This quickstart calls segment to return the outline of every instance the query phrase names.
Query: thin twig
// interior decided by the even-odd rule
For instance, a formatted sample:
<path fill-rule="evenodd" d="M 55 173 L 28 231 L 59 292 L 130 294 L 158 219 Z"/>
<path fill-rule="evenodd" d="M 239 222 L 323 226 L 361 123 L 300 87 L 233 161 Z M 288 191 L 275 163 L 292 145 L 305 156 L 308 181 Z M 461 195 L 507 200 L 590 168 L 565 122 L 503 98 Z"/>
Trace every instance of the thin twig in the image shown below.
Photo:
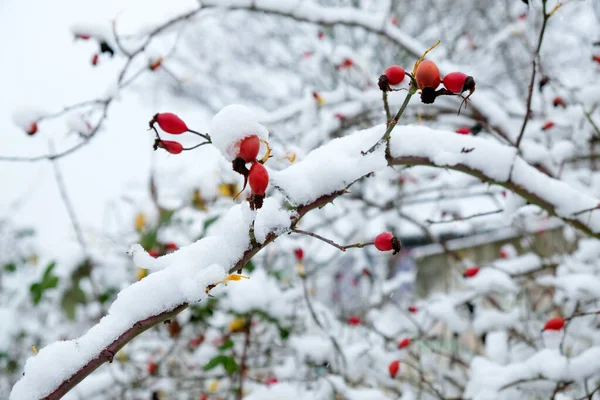
<path fill-rule="evenodd" d="M 542 44 L 548 20 L 552 14 L 547 13 L 547 0 L 542 0 L 543 6 L 543 21 L 538 40 L 536 51 L 535 51 L 532 63 L 532 72 L 529 86 L 529 90 L 527 99 L 527 103 L 526 114 L 523 121 L 518 138 L 514 146 L 518 149 L 524 134 L 526 127 L 531 116 L 531 105 L 533 96 L 534 86 L 537 68 L 537 62 Z"/>

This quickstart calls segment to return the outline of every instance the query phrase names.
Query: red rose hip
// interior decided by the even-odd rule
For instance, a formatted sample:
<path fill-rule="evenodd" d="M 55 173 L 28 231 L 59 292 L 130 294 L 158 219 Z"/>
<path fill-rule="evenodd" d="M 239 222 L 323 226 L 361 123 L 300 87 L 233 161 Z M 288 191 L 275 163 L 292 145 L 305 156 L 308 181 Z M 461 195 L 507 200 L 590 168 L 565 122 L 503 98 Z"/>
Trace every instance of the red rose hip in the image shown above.
<path fill-rule="evenodd" d="M 400 241 L 389 232 L 383 232 L 375 238 L 373 243 L 378 250 L 383 251 L 387 251 L 394 250 L 394 254 L 398 253 L 401 249 L 401 245 Z"/>
<path fill-rule="evenodd" d="M 472 267 L 468 268 L 464 271 L 463 276 L 468 278 L 473 277 L 478 274 L 478 273 L 480 269 L 479 267 Z"/>
<path fill-rule="evenodd" d="M 259 151 L 260 147 L 260 141 L 257 135 L 253 135 L 245 138 L 240 141 L 239 148 L 238 157 L 242 159 L 247 163 L 250 162 L 255 161 Z"/>
<path fill-rule="evenodd" d="M 261 196 L 265 194 L 269 181 L 268 173 L 265 167 L 261 164 L 257 162 L 252 165 L 249 171 L 249 177 L 248 175 L 249 184 L 253 194 Z"/>
<path fill-rule="evenodd" d="M 180 143 L 173 141 L 158 140 L 157 146 L 163 148 L 168 152 L 172 154 L 179 154 L 183 151 L 183 147 Z"/>
<path fill-rule="evenodd" d="M 153 127 L 154 122 L 158 123 L 159 127 L 164 131 L 171 134 L 180 134 L 188 131 L 188 128 L 184 121 L 176 115 L 172 113 L 157 113 L 150 122 L 150 127 Z"/>
<path fill-rule="evenodd" d="M 423 60 L 417 68 L 415 76 L 419 90 L 420 89 L 428 88 L 437 89 L 441 82 L 440 72 L 436 64 L 432 61 L 428 60 Z"/>
<path fill-rule="evenodd" d="M 405 71 L 402 67 L 397 65 L 392 65 L 394 66 L 391 66 L 385 70 L 383 75 L 386 76 L 390 85 L 397 85 L 401 83 L 404 79 L 405 77 Z"/>
<path fill-rule="evenodd" d="M 400 361 L 398 360 L 394 360 L 389 364 L 388 369 L 389 373 L 391 378 L 395 378 L 400 368 Z"/>
<path fill-rule="evenodd" d="M 550 330 L 551 331 L 558 331 L 562 329 L 564 327 L 565 323 L 564 319 L 559 317 L 554 318 L 550 319 L 545 323 L 543 330 L 544 331 Z"/>

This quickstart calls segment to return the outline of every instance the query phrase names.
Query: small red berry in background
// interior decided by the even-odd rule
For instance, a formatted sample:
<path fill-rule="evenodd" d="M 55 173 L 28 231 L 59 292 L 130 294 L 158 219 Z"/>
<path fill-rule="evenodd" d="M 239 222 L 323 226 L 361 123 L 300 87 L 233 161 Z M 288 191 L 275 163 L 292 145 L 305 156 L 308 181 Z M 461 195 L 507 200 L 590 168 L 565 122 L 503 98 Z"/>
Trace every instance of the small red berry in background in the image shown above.
<path fill-rule="evenodd" d="M 158 364 L 153 362 L 151 362 L 147 364 L 147 370 L 150 375 L 156 375 L 156 374 L 158 371 Z"/>
<path fill-rule="evenodd" d="M 440 85 L 441 81 L 440 73 L 438 67 L 433 61 L 429 60 L 423 60 L 419 65 L 416 72 L 415 76 L 417 83 L 419 89 L 429 88 L 436 89 Z"/>
<path fill-rule="evenodd" d="M 27 130 L 26 133 L 31 136 L 38 132 L 38 126 L 35 122 L 31 124 Z"/>
<path fill-rule="evenodd" d="M 87 40 L 91 38 L 91 35 L 87 34 L 76 34 L 74 39 Z"/>
<path fill-rule="evenodd" d="M 391 19 L 391 24 L 396 26 L 398 25 L 398 21 L 397 17 L 393 16 Z"/>
<path fill-rule="evenodd" d="M 461 127 L 457 129 L 456 128 L 456 133 L 463 135 L 467 135 L 471 133 L 471 129 L 468 127 Z"/>
<path fill-rule="evenodd" d="M 389 373 L 391 378 L 395 378 L 400 368 L 400 361 L 398 360 L 394 360 L 389 364 L 388 369 Z"/>
<path fill-rule="evenodd" d="M 592 58 L 592 60 L 598 63 L 600 63 L 600 55 L 594 55 Z"/>
<path fill-rule="evenodd" d="M 508 259 L 509 257 L 509 252 L 505 249 L 500 249 L 499 253 L 499 257 L 503 259 Z"/>
<path fill-rule="evenodd" d="M 159 257 L 159 252 L 155 250 L 151 249 L 153 250 L 149 250 L 148 253 L 150 256 L 155 258 Z"/>
<path fill-rule="evenodd" d="M 418 308 L 416 306 L 412 305 L 408 307 L 408 311 L 413 314 L 417 313 L 418 312 Z"/>
<path fill-rule="evenodd" d="M 252 165 L 249 171 L 249 178 L 248 176 L 249 184 L 253 194 L 261 196 L 265 194 L 269 182 L 269 178 L 268 173 L 266 169 L 262 164 L 257 162 Z"/>
<path fill-rule="evenodd" d="M 295 257 L 298 262 L 302 262 L 303 260 L 304 255 L 303 250 L 302 248 L 296 248 L 294 251 L 294 253 Z"/>
<path fill-rule="evenodd" d="M 349 68 L 353 66 L 354 64 L 353 60 L 349 58 L 345 58 L 343 62 L 339 66 L 339 68 Z"/>
<path fill-rule="evenodd" d="M 560 106 L 564 108 L 566 108 L 566 104 L 563 99 L 559 96 L 558 96 L 553 99 L 553 106 L 556 107 Z"/>
<path fill-rule="evenodd" d="M 401 244 L 399 240 L 390 232 L 384 232 L 376 236 L 374 240 L 374 244 L 377 249 L 381 251 L 387 251 L 394 250 L 393 254 L 400 252 L 401 248 Z"/>
<path fill-rule="evenodd" d="M 411 342 L 410 338 L 403 338 L 398 344 L 398 348 L 401 349 L 408 347 L 411 343 Z"/>
<path fill-rule="evenodd" d="M 152 71 L 154 71 L 158 69 L 162 65 L 163 59 L 162 57 L 158 57 L 149 64 L 149 69 Z"/>
<path fill-rule="evenodd" d="M 319 31 L 318 34 L 318 39 L 323 39 L 324 37 L 324 33 L 321 31 Z"/>
<path fill-rule="evenodd" d="M 350 317 L 349 317 L 347 322 L 348 322 L 349 325 L 356 326 L 362 323 L 360 317 L 356 316 L 352 316 Z"/>
<path fill-rule="evenodd" d="M 180 143 L 173 141 L 158 140 L 156 146 L 164 149 L 168 152 L 172 154 L 179 154 L 183 151 L 183 147 Z"/>
<path fill-rule="evenodd" d="M 392 65 L 394 66 L 391 66 L 385 70 L 383 75 L 387 77 L 388 83 L 391 85 L 397 85 L 401 83 L 404 79 L 405 77 L 405 71 L 402 67 L 397 65 Z"/>
<path fill-rule="evenodd" d="M 150 122 L 150 127 L 153 128 L 154 122 L 158 123 L 159 127 L 164 131 L 171 134 L 180 134 L 188 131 L 188 128 L 184 121 L 175 114 L 171 113 L 157 113 Z"/>
<path fill-rule="evenodd" d="M 94 54 L 91 60 L 91 63 L 94 67 L 95 66 L 97 65 L 99 60 L 99 56 L 98 54 Z"/>
<path fill-rule="evenodd" d="M 472 267 L 468 268 L 464 271 L 463 276 L 467 278 L 473 277 L 478 274 L 478 273 L 480 269 L 479 267 Z"/>
<path fill-rule="evenodd" d="M 275 377 L 269 377 L 271 378 L 267 379 L 266 383 L 267 385 L 271 385 L 277 383 L 278 383 L 278 379 Z"/>
<path fill-rule="evenodd" d="M 198 400 L 208 400 L 208 396 L 206 394 L 202 394 Z"/>
<path fill-rule="evenodd" d="M 242 158 L 246 163 L 250 162 L 255 161 L 259 151 L 260 147 L 260 140 L 257 135 L 251 135 L 241 140 L 239 146 L 239 151 L 237 157 Z"/>
<path fill-rule="evenodd" d="M 335 118 L 341 121 L 347 120 L 346 119 L 346 118 L 344 114 L 340 113 L 335 113 Z"/>
<path fill-rule="evenodd" d="M 527 19 L 527 13 L 521 13 L 523 14 L 519 15 L 518 19 L 520 20 L 524 20 Z"/>
<path fill-rule="evenodd" d="M 195 338 L 190 339 L 189 346 L 195 348 L 197 347 L 204 342 L 205 338 L 204 334 L 200 336 Z"/>
<path fill-rule="evenodd" d="M 558 331 L 562 329 L 564 327 L 565 323 L 564 319 L 559 317 L 554 318 L 550 319 L 545 323 L 543 330 L 544 331 L 550 330 L 551 331 Z"/>
<path fill-rule="evenodd" d="M 177 244 L 173 242 L 170 242 L 166 244 L 165 247 L 167 250 L 178 250 L 178 248 Z"/>
<path fill-rule="evenodd" d="M 551 121 L 546 121 L 542 127 L 542 130 L 547 130 L 552 128 L 553 126 L 554 128 L 555 123 Z"/>

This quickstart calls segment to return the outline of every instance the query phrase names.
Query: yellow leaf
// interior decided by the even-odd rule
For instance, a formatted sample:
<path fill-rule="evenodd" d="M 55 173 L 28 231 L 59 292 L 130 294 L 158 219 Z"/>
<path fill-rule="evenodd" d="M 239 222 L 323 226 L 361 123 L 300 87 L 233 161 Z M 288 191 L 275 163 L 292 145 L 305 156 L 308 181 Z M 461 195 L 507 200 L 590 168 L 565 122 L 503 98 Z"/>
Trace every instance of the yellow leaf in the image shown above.
<path fill-rule="evenodd" d="M 38 351 L 35 345 L 32 345 L 32 348 L 36 356 L 38 353 Z"/>
<path fill-rule="evenodd" d="M 302 263 L 298 263 L 296 267 L 296 272 L 299 276 L 304 277 L 305 273 L 304 265 Z"/>
<path fill-rule="evenodd" d="M 145 213 L 140 212 L 136 215 L 135 220 L 135 227 L 136 231 L 141 232 L 145 226 L 146 224 L 146 218 L 144 214 Z"/>
<path fill-rule="evenodd" d="M 224 282 L 229 281 L 238 281 L 242 279 L 242 278 L 246 279 L 250 279 L 249 276 L 242 275 L 236 274 L 230 274 L 223 280 Z"/>
<path fill-rule="evenodd" d="M 125 363 L 128 361 L 128 357 L 125 351 L 121 350 L 117 353 L 117 358 L 120 362 Z"/>
<path fill-rule="evenodd" d="M 207 211 L 206 201 L 203 198 L 200 193 L 200 189 L 195 189 L 193 194 L 192 203 L 192 204 L 195 208 L 203 211 Z"/>
<path fill-rule="evenodd" d="M 238 192 L 237 184 L 233 183 L 224 183 L 219 185 L 218 189 L 221 196 L 225 197 L 229 197 L 233 198 Z"/>
<path fill-rule="evenodd" d="M 209 384 L 208 389 L 209 392 L 213 393 L 218 389 L 219 385 L 219 381 L 215 379 L 212 379 Z"/>
<path fill-rule="evenodd" d="M 139 268 L 138 269 L 136 275 L 136 280 L 138 281 L 142 279 L 148 275 L 148 273 L 147 269 Z"/>
<path fill-rule="evenodd" d="M 296 159 L 297 156 L 295 152 L 291 151 L 287 151 L 289 152 L 286 152 L 285 156 L 279 158 L 278 161 L 285 159 L 287 159 L 290 163 L 294 163 Z"/>
<path fill-rule="evenodd" d="M 245 320 L 240 318 L 237 318 L 230 322 L 228 327 L 231 332 L 236 332 L 241 330 L 246 324 Z"/>

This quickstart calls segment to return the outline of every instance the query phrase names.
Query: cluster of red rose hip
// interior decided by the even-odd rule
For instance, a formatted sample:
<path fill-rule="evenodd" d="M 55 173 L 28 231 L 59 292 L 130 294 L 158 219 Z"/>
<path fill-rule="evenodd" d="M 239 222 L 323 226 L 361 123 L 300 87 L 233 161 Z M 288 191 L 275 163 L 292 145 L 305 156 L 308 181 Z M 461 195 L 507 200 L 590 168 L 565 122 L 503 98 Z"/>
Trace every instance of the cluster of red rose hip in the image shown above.
<path fill-rule="evenodd" d="M 162 148 L 172 154 L 179 154 L 187 150 L 191 150 L 204 145 L 212 143 L 210 136 L 190 129 L 183 120 L 173 113 L 158 113 L 150 120 L 149 125 L 152 130 L 156 133 L 156 138 L 153 146 L 155 150 Z M 263 164 L 269 157 L 268 153 L 264 160 L 256 160 L 260 149 L 260 140 L 257 135 L 250 135 L 240 140 L 236 147 L 239 149 L 236 157 L 233 162 L 233 170 L 244 176 L 244 186 L 242 192 L 245 188 L 248 182 L 252 193 L 249 199 L 252 210 L 261 208 L 269 181 L 269 176 L 267 171 Z M 156 123 L 162 130 L 167 133 L 176 135 L 188 132 L 196 135 L 202 137 L 205 141 L 195 146 L 188 148 L 184 148 L 182 144 L 176 141 L 162 140 L 155 126 Z M 246 168 L 246 163 L 252 163 L 250 169 Z"/>
<path fill-rule="evenodd" d="M 439 95 L 462 95 L 463 92 L 469 91 L 469 95 L 465 99 L 465 100 L 475 91 L 475 81 L 472 77 L 460 72 L 454 72 L 447 74 L 442 81 L 438 66 L 432 60 L 424 60 L 418 64 L 414 77 L 406 72 L 401 66 L 394 65 L 385 70 L 383 75 L 379 77 L 379 87 L 383 92 L 392 91 L 390 85 L 394 86 L 400 84 L 404 79 L 407 74 L 417 83 L 417 87 L 421 90 L 421 102 L 428 104 L 432 104 Z M 442 82 L 444 88 L 436 90 Z"/>

